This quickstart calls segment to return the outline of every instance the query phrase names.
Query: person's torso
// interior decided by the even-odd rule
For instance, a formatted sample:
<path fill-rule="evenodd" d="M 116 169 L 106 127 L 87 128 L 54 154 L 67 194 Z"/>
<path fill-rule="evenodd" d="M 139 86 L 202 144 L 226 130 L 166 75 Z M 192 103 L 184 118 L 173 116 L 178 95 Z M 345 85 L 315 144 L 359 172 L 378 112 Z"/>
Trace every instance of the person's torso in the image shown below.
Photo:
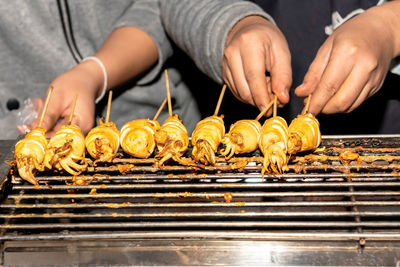
<path fill-rule="evenodd" d="M 303 100 L 294 95 L 294 88 L 301 84 L 310 64 L 313 60 L 319 48 L 328 37 L 331 31 L 345 21 L 365 10 L 378 4 L 378 0 L 310 0 L 306 1 L 288 0 L 271 1 L 253 0 L 275 19 L 277 25 L 286 37 L 292 56 L 292 62 L 293 80 L 290 104 L 282 112 L 290 122 L 304 107 Z M 325 115 L 321 114 L 317 116 L 324 134 L 367 133 L 400 133 L 400 106 L 399 97 L 389 91 L 393 90 L 393 83 L 398 84 L 399 78 L 391 77 L 377 94 L 370 98 L 354 111 L 348 114 Z"/>

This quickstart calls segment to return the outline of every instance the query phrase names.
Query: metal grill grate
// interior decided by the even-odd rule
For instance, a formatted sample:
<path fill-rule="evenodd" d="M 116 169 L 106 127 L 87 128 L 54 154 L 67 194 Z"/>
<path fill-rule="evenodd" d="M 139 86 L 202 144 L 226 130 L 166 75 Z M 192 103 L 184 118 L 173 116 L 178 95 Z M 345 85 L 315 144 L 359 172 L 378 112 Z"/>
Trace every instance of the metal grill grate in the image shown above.
<path fill-rule="evenodd" d="M 222 238 L 276 240 L 356 240 L 362 245 L 368 240 L 400 240 L 400 136 L 350 137 L 325 137 L 318 152 L 292 157 L 288 172 L 282 175 L 267 175 L 263 181 L 260 173 L 262 157 L 257 153 L 246 157 L 238 157 L 228 162 L 220 158 L 216 167 L 200 166 L 196 168 L 174 165 L 159 169 L 153 159 L 141 160 L 125 158 L 115 159 L 112 165 L 91 166 L 88 171 L 75 179 L 87 182 L 80 185 L 64 174 L 44 173 L 38 176 L 41 185 L 35 188 L 11 174 L 6 178 L 12 181 L 9 186 L 4 188 L 6 196 L 0 207 L 0 240 L 53 240 L 124 239 L 205 238 L 211 239 Z M 361 160 L 347 163 L 339 161 L 339 153 L 351 151 L 359 154 Z M 245 167 L 239 168 L 246 161 Z"/>

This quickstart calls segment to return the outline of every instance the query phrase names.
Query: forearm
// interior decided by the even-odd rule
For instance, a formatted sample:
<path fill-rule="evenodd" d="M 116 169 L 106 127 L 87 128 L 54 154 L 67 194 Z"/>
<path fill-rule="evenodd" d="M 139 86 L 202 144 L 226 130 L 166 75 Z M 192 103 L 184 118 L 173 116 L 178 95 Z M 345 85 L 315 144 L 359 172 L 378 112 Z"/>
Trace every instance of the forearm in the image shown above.
<path fill-rule="evenodd" d="M 108 80 L 108 88 L 114 88 L 138 76 L 146 71 L 156 63 L 158 59 L 158 50 L 156 45 L 152 38 L 145 32 L 137 28 L 127 26 L 115 29 L 109 36 L 103 45 L 95 55 L 97 57 L 102 61 L 106 69 Z"/>
<path fill-rule="evenodd" d="M 400 30 L 399 32 L 400 26 L 400 0 L 395 0 L 376 7 L 370 9 L 364 12 L 370 14 L 371 18 L 373 18 L 377 22 L 376 18 L 381 18 L 381 21 L 383 21 L 384 25 L 382 25 L 382 31 L 386 31 L 390 39 L 388 39 L 392 42 L 393 50 L 393 58 L 400 55 Z"/>

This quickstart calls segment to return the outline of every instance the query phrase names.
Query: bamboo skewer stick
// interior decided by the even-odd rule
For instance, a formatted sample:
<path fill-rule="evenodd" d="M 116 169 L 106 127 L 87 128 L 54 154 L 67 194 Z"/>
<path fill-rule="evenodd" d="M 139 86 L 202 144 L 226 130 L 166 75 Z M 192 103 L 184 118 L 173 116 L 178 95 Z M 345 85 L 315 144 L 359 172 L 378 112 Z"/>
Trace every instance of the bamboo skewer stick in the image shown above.
<path fill-rule="evenodd" d="M 167 93 L 168 105 L 169 115 L 172 116 L 172 109 L 171 102 L 170 89 L 169 84 L 168 73 L 166 69 L 165 70 L 165 75 L 166 83 Z"/>
<path fill-rule="evenodd" d="M 77 96 L 79 95 L 75 94 L 73 102 L 71 111 L 68 122 L 68 125 L 70 125 L 72 121 L 74 113 L 74 111 L 76 104 Z"/>
<path fill-rule="evenodd" d="M 222 100 L 226 89 L 226 84 L 224 84 L 219 97 L 216 108 L 214 114 L 214 116 L 217 116 L 219 111 Z"/>
<path fill-rule="evenodd" d="M 263 117 L 264 115 L 271 107 L 274 103 L 274 100 L 272 100 L 261 112 L 255 119 L 256 121 L 257 119 L 257 121 L 261 119 L 262 115 Z"/>
<path fill-rule="evenodd" d="M 158 110 L 153 119 L 153 120 L 157 120 L 157 119 L 164 107 L 167 102 L 167 97 L 166 97 L 161 105 Z"/>
<path fill-rule="evenodd" d="M 308 112 L 309 107 L 312 94 L 311 93 L 308 97 L 305 108 L 303 112 L 303 114 L 309 113 Z"/>
<path fill-rule="evenodd" d="M 53 90 L 53 86 L 50 86 L 49 89 L 46 99 L 42 112 L 38 126 L 39 127 L 41 127 L 42 124 L 44 119 L 44 116 L 47 110 L 51 95 Z"/>
<path fill-rule="evenodd" d="M 109 122 L 110 110 L 112 98 L 112 89 L 111 91 L 110 89 L 109 94 L 107 109 L 106 118 L 105 122 L 107 123 Z"/>
<path fill-rule="evenodd" d="M 275 94 L 274 98 L 273 102 L 274 101 L 273 116 L 274 117 L 278 116 L 277 115 L 277 97 Z"/>

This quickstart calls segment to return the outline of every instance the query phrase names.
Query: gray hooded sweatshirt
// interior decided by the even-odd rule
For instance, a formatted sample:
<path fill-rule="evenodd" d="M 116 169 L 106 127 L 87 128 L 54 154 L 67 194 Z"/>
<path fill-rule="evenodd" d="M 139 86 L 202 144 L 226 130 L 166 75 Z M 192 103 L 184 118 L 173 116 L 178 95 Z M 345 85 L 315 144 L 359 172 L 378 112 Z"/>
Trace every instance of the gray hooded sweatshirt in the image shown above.
<path fill-rule="evenodd" d="M 54 78 L 73 67 L 76 63 L 67 45 L 62 26 L 58 6 L 56 0 L 15 0 L 13 1 L 0 1 L 0 119 L 10 112 L 10 103 L 15 103 L 11 106 L 22 108 L 25 99 L 38 97 L 43 98 L 49 85 Z M 119 128 L 128 121 L 139 118 L 152 118 L 166 95 L 165 82 L 163 72 L 163 64 L 174 53 L 171 45 L 163 29 L 159 14 L 159 3 L 155 0 L 120 0 L 116 1 L 102 0 L 69 0 L 68 4 L 73 35 L 78 48 L 83 57 L 91 56 L 99 49 L 113 29 L 122 26 L 132 26 L 140 28 L 151 36 L 157 45 L 159 53 L 159 60 L 157 64 L 138 80 L 132 82 L 124 88 L 123 93 L 114 99 L 112 106 L 110 120 L 114 120 Z M 175 99 L 173 109 L 179 116 L 190 131 L 200 118 L 196 104 L 189 90 L 181 80 L 179 73 L 173 69 L 169 69 L 171 89 L 171 95 Z M 165 108 L 164 113 L 158 118 L 161 123 L 168 115 Z"/>

